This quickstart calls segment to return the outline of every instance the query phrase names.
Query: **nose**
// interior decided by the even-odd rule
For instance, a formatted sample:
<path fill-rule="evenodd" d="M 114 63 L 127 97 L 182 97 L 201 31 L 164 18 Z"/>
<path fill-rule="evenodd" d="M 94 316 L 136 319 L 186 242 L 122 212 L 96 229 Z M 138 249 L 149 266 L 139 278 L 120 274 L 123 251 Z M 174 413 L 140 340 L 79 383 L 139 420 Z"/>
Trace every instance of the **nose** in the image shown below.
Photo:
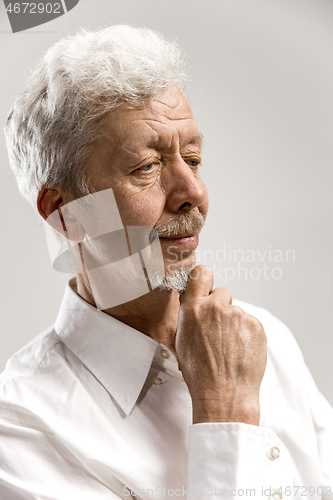
<path fill-rule="evenodd" d="M 164 172 L 163 185 L 167 197 L 166 204 L 169 210 L 174 213 L 183 213 L 191 211 L 193 208 L 198 207 L 203 204 L 207 196 L 206 188 L 199 174 L 198 167 L 191 167 L 184 159 L 177 155 L 177 158 L 165 165 Z"/>

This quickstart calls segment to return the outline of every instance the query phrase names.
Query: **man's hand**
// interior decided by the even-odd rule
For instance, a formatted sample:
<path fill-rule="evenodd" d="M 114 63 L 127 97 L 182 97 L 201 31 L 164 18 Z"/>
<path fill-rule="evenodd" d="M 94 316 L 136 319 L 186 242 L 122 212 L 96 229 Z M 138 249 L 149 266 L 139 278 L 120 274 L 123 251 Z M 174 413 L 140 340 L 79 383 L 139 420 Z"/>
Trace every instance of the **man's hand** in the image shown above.
<path fill-rule="evenodd" d="M 259 391 L 266 364 L 266 336 L 262 325 L 256 318 L 244 312 L 240 307 L 231 305 L 232 297 L 228 289 L 220 288 L 213 290 L 213 271 L 206 266 L 197 266 L 191 273 L 186 292 L 180 299 L 181 303 L 175 340 L 175 346 L 180 368 L 191 395 L 193 406 L 193 423 L 210 422 L 241 422 L 259 425 Z"/>

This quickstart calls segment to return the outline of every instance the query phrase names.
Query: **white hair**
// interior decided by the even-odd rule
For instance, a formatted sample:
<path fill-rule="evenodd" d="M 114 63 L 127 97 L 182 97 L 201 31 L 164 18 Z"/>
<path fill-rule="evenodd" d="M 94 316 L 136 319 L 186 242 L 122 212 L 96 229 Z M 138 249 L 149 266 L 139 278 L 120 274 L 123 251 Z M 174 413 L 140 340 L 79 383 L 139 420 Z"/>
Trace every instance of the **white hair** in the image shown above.
<path fill-rule="evenodd" d="M 90 193 L 87 171 L 87 162 L 97 139 L 103 133 L 108 113 L 122 104 L 141 105 L 173 85 L 177 85 L 182 91 L 186 77 L 184 71 L 184 58 L 176 43 L 167 41 L 159 34 L 147 28 L 136 28 L 125 25 L 117 25 L 93 31 L 80 30 L 76 35 L 62 39 L 49 49 L 30 78 L 24 93 L 17 98 L 8 116 L 5 133 L 11 167 L 16 177 L 20 191 L 32 206 L 36 206 L 37 193 L 42 186 L 59 186 L 76 198 Z"/>
<path fill-rule="evenodd" d="M 173 291 L 177 291 L 181 296 L 185 293 L 187 286 L 190 274 L 192 270 L 197 264 L 193 263 L 186 267 L 185 267 L 170 271 L 166 270 L 165 275 L 162 275 L 158 272 L 153 273 L 150 277 L 150 282 L 153 288 L 159 288 L 160 290 Z"/>

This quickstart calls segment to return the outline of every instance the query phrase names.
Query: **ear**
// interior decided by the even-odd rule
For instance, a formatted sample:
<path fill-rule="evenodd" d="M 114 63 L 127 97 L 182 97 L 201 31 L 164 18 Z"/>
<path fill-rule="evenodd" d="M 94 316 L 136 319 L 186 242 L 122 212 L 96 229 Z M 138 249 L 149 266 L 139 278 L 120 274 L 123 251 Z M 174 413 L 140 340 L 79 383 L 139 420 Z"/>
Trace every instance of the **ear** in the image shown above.
<path fill-rule="evenodd" d="M 64 195 L 60 189 L 56 187 L 54 188 L 42 187 L 39 192 L 37 199 L 37 210 L 41 216 L 55 231 L 73 242 L 79 242 L 83 240 L 85 236 L 85 231 L 79 222 L 73 214 L 71 214 L 66 206 L 66 204 L 73 200 L 67 195 Z"/>
<path fill-rule="evenodd" d="M 43 187 L 38 191 L 37 204 L 37 209 L 42 218 L 45 220 L 56 210 L 65 203 L 64 202 L 60 189 L 56 188 L 51 188 Z"/>

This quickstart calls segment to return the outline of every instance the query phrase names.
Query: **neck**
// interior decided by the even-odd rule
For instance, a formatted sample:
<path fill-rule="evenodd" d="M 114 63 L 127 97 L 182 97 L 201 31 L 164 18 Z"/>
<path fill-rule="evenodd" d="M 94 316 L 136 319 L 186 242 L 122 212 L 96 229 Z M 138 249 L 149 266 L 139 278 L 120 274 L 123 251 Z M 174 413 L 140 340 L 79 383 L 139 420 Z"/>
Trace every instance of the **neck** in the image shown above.
<path fill-rule="evenodd" d="M 174 291 L 172 292 L 156 288 L 145 295 L 124 304 L 104 310 L 105 313 L 111 316 L 160 342 L 166 346 L 169 350 L 175 354 L 174 340 L 177 327 L 179 308 L 179 294 Z M 90 287 L 87 283 L 84 275 L 77 275 L 77 291 L 80 296 L 92 305 L 96 306 Z"/>

